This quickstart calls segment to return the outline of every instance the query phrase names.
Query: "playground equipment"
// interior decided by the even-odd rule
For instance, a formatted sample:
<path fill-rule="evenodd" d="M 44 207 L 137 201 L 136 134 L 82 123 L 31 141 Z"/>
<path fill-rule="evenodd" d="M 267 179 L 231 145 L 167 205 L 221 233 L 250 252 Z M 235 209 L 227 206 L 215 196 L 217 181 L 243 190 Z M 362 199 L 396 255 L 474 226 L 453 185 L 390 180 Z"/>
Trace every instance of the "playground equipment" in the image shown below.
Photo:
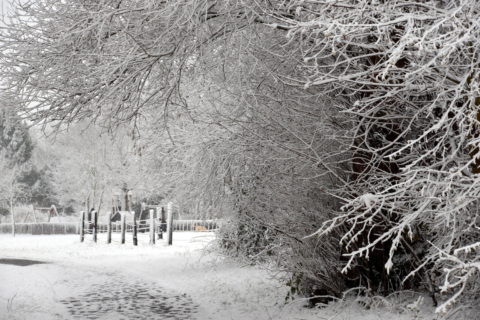
<path fill-rule="evenodd" d="M 40 215 L 47 215 L 47 222 L 50 222 L 51 217 L 56 217 L 60 216 L 57 209 L 55 205 L 51 205 L 50 207 L 36 207 L 32 204 L 32 212 L 28 211 L 24 218 L 23 223 L 26 223 L 31 214 L 33 215 L 33 219 L 36 224 L 37 222 L 37 213 L 40 213 Z"/>
<path fill-rule="evenodd" d="M 112 214 L 110 214 L 106 225 L 102 225 L 98 223 L 98 212 L 94 210 L 90 211 L 87 216 L 84 211 L 81 212 L 80 231 L 80 240 L 82 243 L 85 239 L 85 234 L 92 234 L 93 241 L 97 242 L 99 232 L 107 232 L 107 243 L 112 243 L 112 233 L 120 231 L 120 243 L 125 245 L 126 235 L 127 232 L 132 232 L 132 237 L 133 245 L 138 245 L 138 232 L 143 232 L 148 231 L 151 245 L 155 244 L 155 232 L 159 239 L 163 239 L 163 233 L 167 232 L 167 244 L 172 246 L 173 226 L 173 205 L 170 201 L 166 207 L 167 216 L 165 218 L 165 207 L 157 207 L 157 217 L 154 209 L 149 209 L 149 219 L 138 220 L 135 212 L 123 211 L 116 212 L 114 215 L 120 215 L 120 222 L 112 222 Z"/>

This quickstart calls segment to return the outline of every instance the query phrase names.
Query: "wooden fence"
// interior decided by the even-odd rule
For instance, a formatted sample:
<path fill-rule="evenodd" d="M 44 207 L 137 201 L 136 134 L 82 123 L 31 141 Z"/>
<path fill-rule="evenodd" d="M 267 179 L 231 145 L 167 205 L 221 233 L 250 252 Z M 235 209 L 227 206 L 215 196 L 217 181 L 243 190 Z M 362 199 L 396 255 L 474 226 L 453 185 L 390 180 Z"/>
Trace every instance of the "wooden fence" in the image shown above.
<path fill-rule="evenodd" d="M 66 234 L 79 234 L 79 223 L 73 222 L 69 223 L 15 223 L 15 233 L 22 234 L 43 235 Z M 12 226 L 9 222 L 8 224 L 0 224 L 0 233 L 12 233 Z"/>
<path fill-rule="evenodd" d="M 213 231 L 219 228 L 219 220 L 173 220 L 173 231 Z M 98 232 L 103 233 L 107 232 L 108 227 L 108 223 L 98 223 Z M 121 232 L 121 222 L 112 222 L 112 232 Z M 147 224 L 143 223 L 143 221 L 139 221 L 138 225 L 139 233 L 146 232 L 145 227 L 146 229 Z M 132 232 L 132 225 L 127 223 L 126 228 L 126 232 Z"/>
<path fill-rule="evenodd" d="M 80 230 L 79 227 L 80 223 L 72 222 L 67 223 L 15 223 L 15 232 L 19 234 L 45 235 L 64 234 L 79 234 Z M 219 228 L 219 220 L 173 220 L 173 231 L 212 231 Z M 4 224 L 0 224 L 0 234 L 12 234 L 12 227 L 11 223 L 6 223 Z M 112 232 L 120 232 L 120 222 L 112 222 Z M 107 231 L 107 224 L 99 223 L 98 226 L 98 232 L 102 233 Z M 127 225 L 127 232 L 132 232 L 130 225 Z M 142 230 L 142 224 L 139 224 L 139 229 Z"/>

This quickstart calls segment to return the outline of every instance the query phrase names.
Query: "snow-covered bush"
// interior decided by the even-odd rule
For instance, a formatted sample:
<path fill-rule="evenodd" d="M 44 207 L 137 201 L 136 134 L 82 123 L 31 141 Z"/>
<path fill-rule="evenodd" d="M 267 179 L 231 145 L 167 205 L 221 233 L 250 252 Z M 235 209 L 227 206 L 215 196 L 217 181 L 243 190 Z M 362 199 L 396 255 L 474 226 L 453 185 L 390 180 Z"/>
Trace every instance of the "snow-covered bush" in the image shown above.
<path fill-rule="evenodd" d="M 350 147 L 353 151 L 352 164 L 352 180 L 345 188 L 346 199 L 341 212 L 334 218 L 324 223 L 317 233 L 324 235 L 340 226 L 347 229 L 340 240 L 347 250 L 348 261 L 342 271 L 347 272 L 361 259 L 371 259 L 377 250 L 386 250 L 385 268 L 390 274 L 395 267 L 397 253 L 405 253 L 432 292 L 440 274 L 446 280 L 440 289 L 451 297 L 440 304 L 437 311 L 444 311 L 462 296 L 467 299 L 475 299 L 478 292 L 480 230 L 478 225 L 479 169 L 479 151 L 480 61 L 477 50 L 480 40 L 479 15 L 480 5 L 476 2 L 460 0 L 455 1 L 338 1 L 325 3 L 298 1 L 290 2 L 286 10 L 296 14 L 277 16 L 276 26 L 288 30 L 286 37 L 299 44 L 305 78 L 297 80 L 298 84 L 322 92 L 331 92 L 344 96 L 349 102 L 343 112 L 354 116 L 350 134 Z M 419 253 L 412 245 L 419 241 L 423 242 Z"/>

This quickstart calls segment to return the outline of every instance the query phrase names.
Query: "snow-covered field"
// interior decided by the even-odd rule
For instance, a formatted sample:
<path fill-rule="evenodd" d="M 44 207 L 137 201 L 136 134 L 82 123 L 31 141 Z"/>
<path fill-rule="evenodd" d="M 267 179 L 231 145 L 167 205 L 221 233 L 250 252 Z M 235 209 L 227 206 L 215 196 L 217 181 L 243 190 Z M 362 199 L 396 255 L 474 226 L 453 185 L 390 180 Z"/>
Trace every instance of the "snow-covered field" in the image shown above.
<path fill-rule="evenodd" d="M 376 319 L 437 319 L 426 298 L 424 303 L 411 304 L 417 298 L 407 295 L 402 299 L 377 300 L 368 310 L 353 299 L 334 303 L 322 309 L 310 309 L 303 307 L 305 301 L 300 298 L 285 305 L 285 299 L 288 289 L 262 268 L 244 265 L 215 253 L 213 244 L 214 234 L 208 233 L 174 232 L 174 245 L 168 248 L 161 239 L 155 246 L 148 245 L 148 241 L 142 234 L 137 248 L 129 243 L 121 246 L 118 242 L 109 245 L 105 244 L 105 239 L 101 235 L 97 245 L 88 239 L 83 243 L 79 243 L 79 237 L 70 235 L 40 236 L 18 235 L 14 238 L 9 235 L 0 235 L 0 259 L 13 258 L 40 260 L 48 263 L 23 266 L 0 264 L 0 319 L 190 319 L 330 319 L 334 320 L 349 319 L 371 320 Z M 162 316 L 158 315 L 158 308 L 166 311 Z"/>

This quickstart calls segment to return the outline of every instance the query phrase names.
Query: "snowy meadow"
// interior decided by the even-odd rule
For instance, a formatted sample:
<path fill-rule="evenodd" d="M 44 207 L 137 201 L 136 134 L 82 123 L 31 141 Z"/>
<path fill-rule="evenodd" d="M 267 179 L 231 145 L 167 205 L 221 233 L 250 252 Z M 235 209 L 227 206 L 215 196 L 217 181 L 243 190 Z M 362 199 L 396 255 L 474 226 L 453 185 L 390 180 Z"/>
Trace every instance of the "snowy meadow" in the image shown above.
<path fill-rule="evenodd" d="M 9 235 L 0 235 L 1 259 L 27 259 L 42 263 L 25 266 L 17 266 L 0 262 L 0 320 L 39 319 L 203 319 L 253 319 L 305 319 L 396 319 L 436 319 L 431 304 L 423 300 L 416 304 L 420 296 L 405 292 L 403 297 L 378 298 L 378 301 L 372 300 L 368 311 L 362 304 L 366 301 L 361 297 L 350 297 L 343 301 L 334 302 L 323 308 L 306 308 L 306 299 L 285 301 L 289 288 L 266 266 L 252 266 L 244 261 L 233 260 L 217 253 L 214 233 L 177 232 L 174 246 L 167 246 L 162 241 L 151 247 L 146 236 L 140 238 L 139 247 L 131 243 L 106 245 L 103 235 L 96 244 L 90 239 L 81 244 L 77 235 L 59 235 L 41 236 L 19 235 L 14 238 Z M 141 294 L 148 294 L 147 299 Z"/>

